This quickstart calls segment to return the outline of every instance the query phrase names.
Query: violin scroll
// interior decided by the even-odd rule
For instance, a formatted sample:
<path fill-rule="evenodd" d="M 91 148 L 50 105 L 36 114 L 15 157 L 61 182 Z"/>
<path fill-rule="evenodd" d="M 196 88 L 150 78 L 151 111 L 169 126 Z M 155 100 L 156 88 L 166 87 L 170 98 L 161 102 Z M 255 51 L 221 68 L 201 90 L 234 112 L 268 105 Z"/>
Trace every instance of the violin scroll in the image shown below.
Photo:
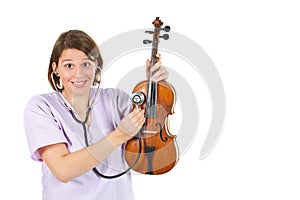
<path fill-rule="evenodd" d="M 160 31 L 170 32 L 169 31 L 171 30 L 170 26 L 166 26 L 163 28 L 160 27 L 164 24 L 163 23 L 159 18 L 160 17 L 156 17 L 156 18 L 152 23 L 155 27 L 154 31 L 145 31 L 145 33 L 154 34 L 153 39 L 153 41 L 147 39 L 143 40 L 143 43 L 146 44 L 152 43 L 154 41 L 158 41 L 159 38 L 161 38 L 165 40 L 168 40 L 169 39 L 169 35 L 167 34 L 165 34 L 161 36 L 159 35 Z"/>

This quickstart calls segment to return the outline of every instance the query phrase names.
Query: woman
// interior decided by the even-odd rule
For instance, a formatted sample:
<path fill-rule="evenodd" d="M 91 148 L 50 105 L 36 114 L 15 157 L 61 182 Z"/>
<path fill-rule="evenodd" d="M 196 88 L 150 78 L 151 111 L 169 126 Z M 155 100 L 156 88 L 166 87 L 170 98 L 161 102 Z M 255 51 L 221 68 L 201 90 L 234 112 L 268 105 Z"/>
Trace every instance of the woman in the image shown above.
<path fill-rule="evenodd" d="M 43 199 L 53 199 L 57 200 L 70 199 L 82 200 L 105 199 L 134 199 L 131 184 L 131 178 L 129 173 L 114 179 L 107 179 L 100 176 L 102 174 L 113 176 L 120 173 L 126 169 L 122 148 L 124 143 L 135 135 L 142 126 L 145 120 L 144 115 L 144 110 L 138 109 L 133 110 L 129 95 L 118 89 L 104 89 L 90 86 L 100 84 L 102 61 L 99 49 L 91 37 L 79 30 L 71 30 L 60 35 L 53 48 L 48 71 L 48 79 L 55 92 L 35 96 L 27 104 L 24 114 L 24 126 L 32 159 L 42 162 L 42 169 Z M 151 70 L 158 70 L 151 79 L 158 81 L 166 79 L 168 75 L 166 68 L 162 66 L 158 55 L 159 61 Z M 149 74 L 149 59 L 146 64 Z"/>

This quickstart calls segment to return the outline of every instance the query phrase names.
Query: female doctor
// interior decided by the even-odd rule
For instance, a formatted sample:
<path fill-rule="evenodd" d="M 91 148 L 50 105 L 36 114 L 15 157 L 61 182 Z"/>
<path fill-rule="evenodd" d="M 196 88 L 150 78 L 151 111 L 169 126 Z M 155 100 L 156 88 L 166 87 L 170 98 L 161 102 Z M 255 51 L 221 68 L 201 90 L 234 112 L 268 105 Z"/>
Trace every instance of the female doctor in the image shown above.
<path fill-rule="evenodd" d="M 138 109 L 132 110 L 132 103 L 128 94 L 118 89 L 105 89 L 99 88 L 101 73 L 103 64 L 100 52 L 94 40 L 84 32 L 79 30 L 71 30 L 61 34 L 54 45 L 50 60 L 48 71 L 48 79 L 55 92 L 34 96 L 28 103 L 24 112 L 24 125 L 32 160 L 42 161 L 42 172 L 43 200 L 63 200 L 67 199 L 86 200 L 106 199 L 113 200 L 134 200 L 130 173 L 126 173 L 127 166 L 124 160 L 123 149 L 123 144 L 135 135 L 142 126 L 145 120 L 144 115 L 144 110 Z M 151 77 L 155 81 L 166 80 L 169 73 L 162 65 L 158 54 L 159 61 L 150 71 L 158 71 Z M 149 60 L 146 60 L 146 72 L 149 73 Z"/>

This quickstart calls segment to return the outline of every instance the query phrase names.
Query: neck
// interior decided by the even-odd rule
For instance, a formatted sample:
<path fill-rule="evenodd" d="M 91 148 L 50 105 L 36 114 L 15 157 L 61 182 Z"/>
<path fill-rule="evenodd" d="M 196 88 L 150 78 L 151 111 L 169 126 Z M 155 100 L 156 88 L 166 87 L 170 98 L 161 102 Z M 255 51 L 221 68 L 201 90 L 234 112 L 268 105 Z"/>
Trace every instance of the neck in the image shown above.
<path fill-rule="evenodd" d="M 63 96 L 65 97 L 68 102 L 79 115 L 82 115 L 86 113 L 89 105 L 89 98 L 90 94 L 89 93 L 84 95 L 77 96 L 73 94 L 67 94 L 67 92 L 63 91 L 62 92 Z"/>

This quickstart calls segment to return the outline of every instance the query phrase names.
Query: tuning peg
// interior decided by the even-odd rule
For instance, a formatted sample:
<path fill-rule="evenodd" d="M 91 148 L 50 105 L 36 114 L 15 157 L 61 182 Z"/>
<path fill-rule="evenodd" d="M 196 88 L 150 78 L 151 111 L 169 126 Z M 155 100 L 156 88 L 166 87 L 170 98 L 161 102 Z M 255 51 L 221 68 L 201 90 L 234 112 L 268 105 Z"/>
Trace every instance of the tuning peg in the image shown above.
<path fill-rule="evenodd" d="M 143 40 L 143 43 L 146 44 L 152 43 L 152 41 L 150 40 Z"/>
<path fill-rule="evenodd" d="M 169 35 L 167 34 L 163 34 L 165 35 L 159 36 L 159 37 L 164 39 L 167 40 L 169 39 Z"/>
<path fill-rule="evenodd" d="M 162 30 L 168 32 L 169 32 L 171 28 L 169 27 L 171 26 L 165 26 L 165 27 L 160 30 Z"/>
<path fill-rule="evenodd" d="M 145 33 L 153 34 L 155 32 L 153 31 L 145 31 Z"/>

